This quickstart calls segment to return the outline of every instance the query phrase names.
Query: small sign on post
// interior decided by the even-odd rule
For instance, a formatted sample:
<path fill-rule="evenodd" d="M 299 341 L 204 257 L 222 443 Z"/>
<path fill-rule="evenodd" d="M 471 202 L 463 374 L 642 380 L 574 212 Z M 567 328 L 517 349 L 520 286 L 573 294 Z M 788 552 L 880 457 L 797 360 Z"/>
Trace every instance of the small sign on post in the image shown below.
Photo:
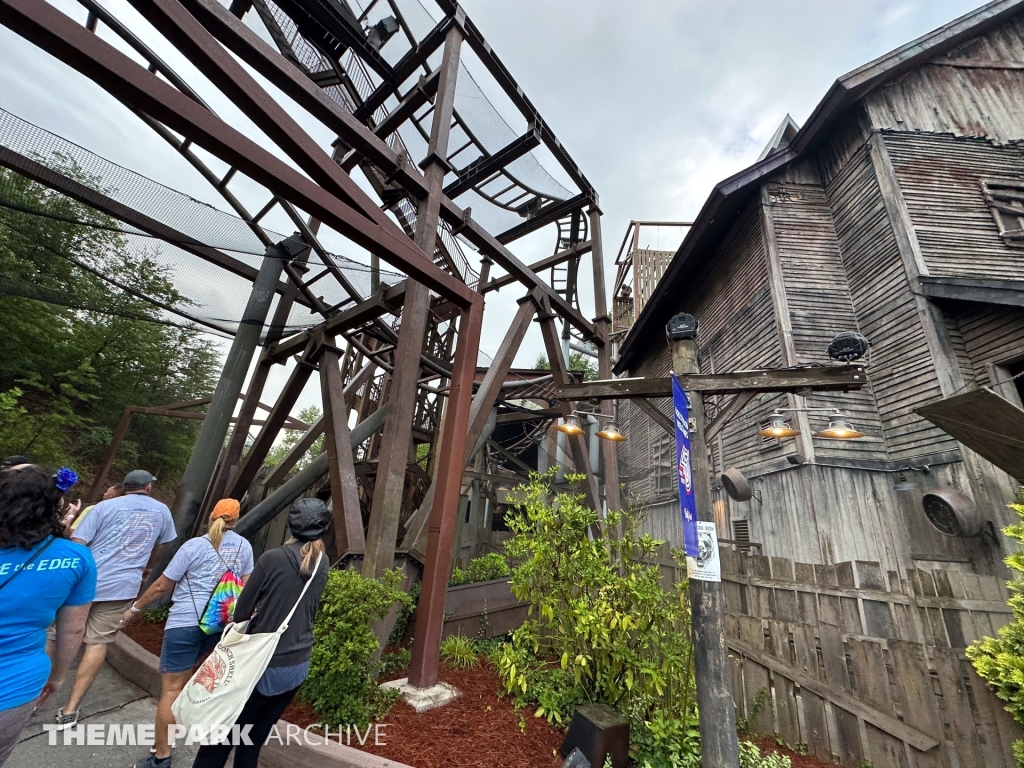
<path fill-rule="evenodd" d="M 686 557 L 688 578 L 713 582 L 721 582 L 721 569 L 715 522 L 697 521 L 698 547 L 698 557 Z"/>

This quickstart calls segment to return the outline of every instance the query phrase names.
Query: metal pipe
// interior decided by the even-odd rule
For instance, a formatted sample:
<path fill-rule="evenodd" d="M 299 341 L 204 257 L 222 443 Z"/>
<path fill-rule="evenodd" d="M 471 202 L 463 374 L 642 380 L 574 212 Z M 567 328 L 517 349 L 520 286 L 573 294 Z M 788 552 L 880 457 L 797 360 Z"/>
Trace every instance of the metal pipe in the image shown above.
<path fill-rule="evenodd" d="M 570 342 L 569 347 L 572 350 L 594 358 L 599 358 L 598 352 L 588 347 L 578 344 L 574 342 Z"/>
<path fill-rule="evenodd" d="M 238 534 L 248 537 L 252 536 L 310 488 L 318 480 L 326 475 L 329 469 L 329 457 L 325 451 L 271 494 L 241 517 L 235 529 Z M 385 404 L 351 430 L 349 440 L 351 448 L 355 448 L 383 426 L 389 405 Z"/>
<path fill-rule="evenodd" d="M 268 248 L 254 283 L 241 321 L 226 358 L 222 372 L 177 492 L 173 512 L 177 538 L 166 550 L 164 565 L 191 534 L 198 516 L 203 497 L 211 481 L 224 440 L 250 364 L 268 315 L 289 246 L 302 246 L 301 242 L 287 240 Z M 154 573 L 162 573 L 161 569 L 154 569 Z"/>

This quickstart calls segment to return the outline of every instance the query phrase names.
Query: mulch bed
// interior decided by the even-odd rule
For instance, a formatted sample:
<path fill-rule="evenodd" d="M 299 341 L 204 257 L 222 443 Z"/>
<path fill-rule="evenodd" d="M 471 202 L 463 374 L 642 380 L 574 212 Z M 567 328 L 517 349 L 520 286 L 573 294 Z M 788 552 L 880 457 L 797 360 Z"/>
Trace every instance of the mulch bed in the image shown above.
<path fill-rule="evenodd" d="M 453 685 L 461 693 L 460 697 L 442 708 L 419 714 L 400 700 L 383 720 L 386 745 L 374 746 L 372 734 L 367 745 L 360 746 L 354 735 L 349 745 L 392 760 L 421 768 L 560 768 L 562 760 L 557 753 L 564 737 L 564 732 L 551 726 L 542 718 L 535 718 L 529 709 L 515 710 L 510 699 L 500 697 L 501 683 L 495 672 L 482 657 L 477 667 L 467 670 L 440 669 L 440 681 Z M 141 620 L 130 625 L 124 633 L 149 651 L 159 656 L 164 624 Z M 777 752 L 791 757 L 792 768 L 829 768 L 830 764 L 779 746 L 772 736 L 747 737 L 756 743 L 763 753 Z M 320 718 L 307 703 L 296 700 L 286 709 L 282 719 L 302 727 L 320 722 Z M 403 677 L 405 673 L 394 673 L 389 678 Z"/>
<path fill-rule="evenodd" d="M 439 680 L 455 687 L 461 694 L 457 699 L 441 708 L 419 714 L 399 700 L 382 722 L 386 725 L 386 745 L 376 746 L 371 742 L 359 747 L 354 737 L 350 746 L 418 768 L 469 768 L 477 766 L 492 768 L 559 768 L 563 761 L 556 754 L 565 734 L 532 715 L 532 710 L 515 710 L 510 699 L 499 698 L 500 682 L 498 675 L 482 659 L 476 668 L 465 670 L 440 669 Z M 305 705 L 293 702 L 282 718 L 301 726 L 318 722 L 316 715 Z"/>

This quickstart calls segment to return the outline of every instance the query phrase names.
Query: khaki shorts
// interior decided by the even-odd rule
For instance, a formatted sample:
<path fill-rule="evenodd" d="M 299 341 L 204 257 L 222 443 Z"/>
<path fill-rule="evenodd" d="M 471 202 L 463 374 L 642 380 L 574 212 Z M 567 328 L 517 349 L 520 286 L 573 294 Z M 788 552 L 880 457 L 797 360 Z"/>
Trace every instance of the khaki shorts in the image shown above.
<path fill-rule="evenodd" d="M 84 639 L 84 643 L 88 645 L 108 644 L 114 641 L 121 627 L 121 622 L 123 615 L 135 600 L 127 600 L 105 601 L 94 602 L 91 607 L 87 621 Z"/>

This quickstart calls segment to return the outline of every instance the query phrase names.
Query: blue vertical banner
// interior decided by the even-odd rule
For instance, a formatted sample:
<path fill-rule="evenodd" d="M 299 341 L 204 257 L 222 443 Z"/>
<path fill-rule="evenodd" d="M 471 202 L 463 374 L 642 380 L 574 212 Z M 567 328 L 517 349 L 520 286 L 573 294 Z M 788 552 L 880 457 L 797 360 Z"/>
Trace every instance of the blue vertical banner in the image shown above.
<path fill-rule="evenodd" d="M 696 558 L 699 554 L 697 518 L 691 457 L 691 446 L 689 428 L 689 409 L 687 396 L 677 378 L 673 375 L 672 382 L 676 439 L 676 458 L 681 516 L 683 530 L 685 555 Z"/>

